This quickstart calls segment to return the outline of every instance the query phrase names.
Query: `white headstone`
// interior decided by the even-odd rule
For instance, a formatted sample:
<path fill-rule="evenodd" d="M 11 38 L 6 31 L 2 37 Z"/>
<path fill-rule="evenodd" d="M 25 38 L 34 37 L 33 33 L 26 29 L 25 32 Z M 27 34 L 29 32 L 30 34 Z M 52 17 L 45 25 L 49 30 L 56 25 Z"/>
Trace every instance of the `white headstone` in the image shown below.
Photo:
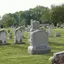
<path fill-rule="evenodd" d="M 52 23 L 49 28 L 48 34 L 50 35 L 48 36 L 52 36 L 52 34 L 54 26 Z"/>
<path fill-rule="evenodd" d="M 15 32 L 15 41 L 14 39 L 15 43 L 20 44 L 18 43 L 23 44 L 24 42 L 24 37 L 23 39 L 24 34 L 21 28 L 20 27 L 16 29 Z"/>
<path fill-rule="evenodd" d="M 7 34 L 5 30 L 0 30 L 0 44 L 8 44 L 7 41 Z"/>
<path fill-rule="evenodd" d="M 30 46 L 28 48 L 28 53 L 31 54 L 41 53 L 45 53 L 50 52 L 50 47 L 48 45 L 48 36 L 47 32 L 46 32 L 43 30 L 37 30 L 30 33 Z"/>
<path fill-rule="evenodd" d="M 29 31 L 33 31 L 39 29 L 40 29 L 39 26 L 39 22 L 34 20 L 35 21 L 31 21 L 31 30 Z"/>
<path fill-rule="evenodd" d="M 45 30 L 40 30 L 40 28 L 39 28 L 39 24 L 35 26 L 35 25 L 31 25 L 36 27 L 32 27 L 33 29 L 36 29 L 30 32 L 30 38 L 29 41 L 30 41 L 30 46 L 28 47 L 28 52 L 29 54 L 40 54 L 40 53 L 47 53 L 50 52 L 50 47 L 48 46 L 48 33 Z M 36 26 L 38 26 L 38 28 Z M 33 23 L 34 24 L 34 23 Z"/>

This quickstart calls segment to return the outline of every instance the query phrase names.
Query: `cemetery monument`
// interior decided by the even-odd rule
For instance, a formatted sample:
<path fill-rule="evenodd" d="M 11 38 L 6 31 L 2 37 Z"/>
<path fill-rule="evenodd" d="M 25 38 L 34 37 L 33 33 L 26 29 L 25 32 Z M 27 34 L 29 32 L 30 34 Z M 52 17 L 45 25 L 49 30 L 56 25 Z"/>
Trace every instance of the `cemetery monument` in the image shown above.
<path fill-rule="evenodd" d="M 32 24 L 32 26 L 30 34 L 30 40 L 29 38 L 30 43 L 30 46 L 28 48 L 28 53 L 31 54 L 36 54 L 49 53 L 50 51 L 50 47 L 48 45 L 48 34 L 45 30 L 41 30 L 39 27 L 39 22 L 37 21 L 33 21 L 35 22 L 32 22 L 31 26 Z"/>

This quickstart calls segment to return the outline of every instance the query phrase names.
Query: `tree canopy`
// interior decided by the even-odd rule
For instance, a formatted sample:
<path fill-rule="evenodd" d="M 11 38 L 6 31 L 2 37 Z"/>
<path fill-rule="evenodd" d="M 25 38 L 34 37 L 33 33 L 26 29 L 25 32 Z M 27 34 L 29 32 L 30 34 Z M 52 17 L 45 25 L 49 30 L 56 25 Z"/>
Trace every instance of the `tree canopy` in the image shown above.
<path fill-rule="evenodd" d="M 3 16 L 1 20 L 0 19 L 0 24 L 2 24 L 6 27 L 8 27 L 14 25 L 20 26 L 21 25 L 26 25 L 24 26 L 30 25 L 30 21 L 31 19 L 39 21 L 41 23 L 54 23 L 54 25 L 57 25 L 57 23 L 64 23 L 64 4 L 57 6 L 52 5 L 51 8 L 52 9 L 50 9 L 46 7 L 41 6 L 37 6 L 34 8 L 32 8 L 28 10 L 16 12 L 12 14 L 11 13 L 5 14 Z"/>

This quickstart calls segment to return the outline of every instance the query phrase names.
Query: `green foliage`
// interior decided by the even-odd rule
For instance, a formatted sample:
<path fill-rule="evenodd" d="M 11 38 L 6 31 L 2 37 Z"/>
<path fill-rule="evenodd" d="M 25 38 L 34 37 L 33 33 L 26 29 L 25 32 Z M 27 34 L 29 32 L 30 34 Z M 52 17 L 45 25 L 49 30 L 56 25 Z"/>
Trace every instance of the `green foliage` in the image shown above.
<path fill-rule="evenodd" d="M 21 20 L 19 25 L 21 26 L 25 25 L 26 20 L 24 18 L 22 21 Z"/>
<path fill-rule="evenodd" d="M 41 6 L 37 6 L 34 8 L 28 9 L 30 10 L 16 12 L 12 14 L 11 13 L 5 14 L 3 16 L 1 21 L 0 19 L 0 24 L 4 24 L 3 25 L 8 27 L 12 25 L 16 25 L 17 26 L 22 25 L 26 25 L 24 26 L 30 25 L 30 21 L 31 19 L 39 21 L 41 23 L 54 23 L 54 25 L 57 25 L 57 23 L 62 23 L 60 24 L 64 23 L 64 5 L 62 4 L 63 5 L 56 6 L 52 5 L 51 7 L 53 8 L 50 9 L 46 7 Z"/>
<path fill-rule="evenodd" d="M 11 13 L 7 14 L 6 13 L 3 17 L 2 22 L 4 26 L 10 26 L 14 24 L 15 22 L 14 23 L 15 19 Z"/>
<path fill-rule="evenodd" d="M 40 18 L 43 24 L 44 23 L 50 23 L 51 19 L 51 15 L 50 10 L 51 9 L 45 8 L 43 13 Z"/>
<path fill-rule="evenodd" d="M 58 23 L 64 23 L 64 5 L 60 5 L 62 6 L 52 6 L 52 11 L 51 18 L 52 22 L 56 25 Z"/>

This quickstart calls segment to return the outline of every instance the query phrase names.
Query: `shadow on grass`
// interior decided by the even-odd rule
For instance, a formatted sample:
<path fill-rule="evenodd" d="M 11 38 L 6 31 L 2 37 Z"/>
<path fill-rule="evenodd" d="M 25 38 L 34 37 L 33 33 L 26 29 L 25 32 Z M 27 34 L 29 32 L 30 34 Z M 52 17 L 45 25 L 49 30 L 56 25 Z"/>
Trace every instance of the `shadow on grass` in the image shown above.
<path fill-rule="evenodd" d="M 13 44 L 15 43 L 11 44 L 13 43 L 9 43 L 7 44 L 1 44 L 0 47 L 1 49 L 1 47 L 6 48 L 10 48 L 13 49 L 11 48 L 16 49 L 27 49 L 28 48 L 28 44 Z"/>
<path fill-rule="evenodd" d="M 10 44 L 11 43 L 6 43 L 4 44 L 0 44 L 0 46 L 9 46 Z"/>
<path fill-rule="evenodd" d="M 27 47 L 29 46 L 25 43 L 26 44 L 12 44 L 9 46 L 7 46 L 15 49 L 15 48 L 18 49 L 22 49 L 20 50 L 25 49 L 29 48 Z"/>
<path fill-rule="evenodd" d="M 56 42 L 49 42 L 49 44 L 54 45 L 60 46 L 64 46 L 64 44 Z"/>
<path fill-rule="evenodd" d="M 49 56 L 49 57 L 53 55 L 54 52 L 50 51 L 49 53 L 45 53 L 37 54 L 32 54 L 34 55 L 38 56 L 36 55 L 43 56 Z"/>

